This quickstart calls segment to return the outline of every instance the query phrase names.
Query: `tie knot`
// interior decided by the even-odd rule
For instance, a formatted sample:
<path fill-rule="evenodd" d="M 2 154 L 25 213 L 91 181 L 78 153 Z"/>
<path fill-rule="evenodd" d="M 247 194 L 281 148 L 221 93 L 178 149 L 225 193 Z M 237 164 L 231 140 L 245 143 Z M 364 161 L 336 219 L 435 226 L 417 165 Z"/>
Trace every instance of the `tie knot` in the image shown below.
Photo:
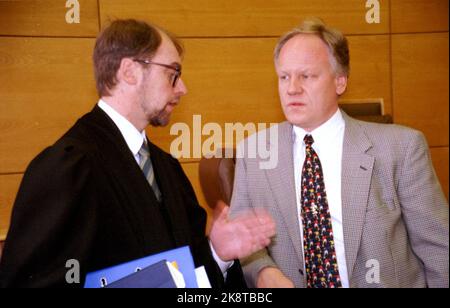
<path fill-rule="evenodd" d="M 305 134 L 304 141 L 307 146 L 312 146 L 313 142 L 314 144 L 314 140 L 312 136 L 313 135 L 308 135 L 310 134 L 306 135 Z"/>
<path fill-rule="evenodd" d="M 139 151 L 140 152 L 138 152 L 141 157 L 149 157 L 150 155 L 148 147 L 146 143 L 144 141 L 143 143 Z"/>

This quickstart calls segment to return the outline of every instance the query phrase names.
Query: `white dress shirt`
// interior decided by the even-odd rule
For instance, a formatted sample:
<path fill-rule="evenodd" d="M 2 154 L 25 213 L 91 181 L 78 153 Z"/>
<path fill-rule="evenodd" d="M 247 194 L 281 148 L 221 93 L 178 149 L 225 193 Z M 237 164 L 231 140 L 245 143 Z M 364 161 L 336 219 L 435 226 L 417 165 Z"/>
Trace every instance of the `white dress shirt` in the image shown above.
<path fill-rule="evenodd" d="M 141 149 L 142 145 L 147 139 L 145 131 L 139 132 L 135 126 L 113 108 L 104 101 L 100 99 L 98 103 L 99 108 L 100 108 L 108 115 L 118 128 L 124 138 L 138 165 L 140 164 L 140 159 L 139 150 Z M 233 264 L 233 262 L 225 262 L 221 260 L 215 251 L 211 243 L 210 245 L 214 259 L 215 259 L 225 276 L 226 278 L 226 272 Z"/>
<path fill-rule="evenodd" d="M 348 289 L 349 283 L 345 252 L 342 213 L 341 184 L 342 157 L 345 126 L 345 122 L 339 109 L 327 122 L 311 132 L 307 132 L 300 127 L 294 126 L 293 132 L 294 142 L 294 161 L 296 197 L 301 237 L 303 242 L 303 227 L 301 219 L 301 181 L 303 164 L 306 156 L 305 151 L 304 137 L 308 134 L 312 135 L 314 142 L 312 146 L 318 155 L 322 165 L 326 192 L 332 221 L 332 226 L 334 235 L 335 247 L 340 277 L 343 287 Z M 304 247 L 302 243 L 301 247 Z"/>
<path fill-rule="evenodd" d="M 139 151 L 146 140 L 146 135 L 145 131 L 139 132 L 135 126 L 113 108 L 105 102 L 103 100 L 99 100 L 98 105 L 111 119 L 115 124 L 118 128 L 125 140 L 130 150 L 134 156 L 138 165 L 140 162 L 140 158 Z"/>

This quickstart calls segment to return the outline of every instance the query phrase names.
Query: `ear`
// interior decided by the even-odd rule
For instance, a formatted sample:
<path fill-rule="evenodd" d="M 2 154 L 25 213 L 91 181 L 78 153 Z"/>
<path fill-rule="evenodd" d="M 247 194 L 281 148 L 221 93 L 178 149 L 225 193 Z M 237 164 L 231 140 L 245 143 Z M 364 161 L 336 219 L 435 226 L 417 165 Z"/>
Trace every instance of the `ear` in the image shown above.
<path fill-rule="evenodd" d="M 117 73 L 117 80 L 120 82 L 124 82 L 128 84 L 129 85 L 136 85 L 138 82 L 141 71 L 139 70 L 138 63 L 129 58 L 123 58 L 121 61 L 120 66 Z"/>
<path fill-rule="evenodd" d="M 336 92 L 338 96 L 341 96 L 345 91 L 347 86 L 347 82 L 348 80 L 347 76 L 341 75 L 339 76 L 337 76 L 335 80 L 336 86 Z"/>

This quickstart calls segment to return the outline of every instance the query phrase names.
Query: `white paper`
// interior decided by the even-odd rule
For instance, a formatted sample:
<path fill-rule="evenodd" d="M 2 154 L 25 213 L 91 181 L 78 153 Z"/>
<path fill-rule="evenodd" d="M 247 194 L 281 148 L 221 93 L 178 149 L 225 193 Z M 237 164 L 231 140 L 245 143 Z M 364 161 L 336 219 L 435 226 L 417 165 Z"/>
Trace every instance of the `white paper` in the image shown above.
<path fill-rule="evenodd" d="M 211 285 L 208 277 L 204 266 L 202 266 L 200 267 L 195 269 L 196 278 L 197 280 L 198 288 L 211 288 Z"/>
<path fill-rule="evenodd" d="M 186 286 L 186 284 L 183 275 L 172 263 L 167 261 L 166 263 L 168 267 L 177 288 L 185 288 Z"/>

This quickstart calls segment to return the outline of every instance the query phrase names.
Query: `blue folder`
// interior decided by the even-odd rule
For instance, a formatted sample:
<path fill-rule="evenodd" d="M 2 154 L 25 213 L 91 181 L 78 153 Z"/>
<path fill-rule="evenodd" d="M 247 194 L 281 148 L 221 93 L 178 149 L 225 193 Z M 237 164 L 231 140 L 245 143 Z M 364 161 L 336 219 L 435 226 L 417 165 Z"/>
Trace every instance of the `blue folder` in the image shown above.
<path fill-rule="evenodd" d="M 117 281 L 108 284 L 104 288 L 178 288 L 169 269 L 168 264 L 166 260 L 162 260 L 139 271 L 133 274 L 127 276 Z"/>
<path fill-rule="evenodd" d="M 174 249 L 139 259 L 124 263 L 98 271 L 88 273 L 86 277 L 85 288 L 100 288 L 133 274 L 149 266 L 164 260 L 177 263 L 178 269 L 183 275 L 186 283 L 187 288 L 198 288 L 195 272 L 195 267 L 192 255 L 189 246 L 185 246 L 180 248 Z"/>

